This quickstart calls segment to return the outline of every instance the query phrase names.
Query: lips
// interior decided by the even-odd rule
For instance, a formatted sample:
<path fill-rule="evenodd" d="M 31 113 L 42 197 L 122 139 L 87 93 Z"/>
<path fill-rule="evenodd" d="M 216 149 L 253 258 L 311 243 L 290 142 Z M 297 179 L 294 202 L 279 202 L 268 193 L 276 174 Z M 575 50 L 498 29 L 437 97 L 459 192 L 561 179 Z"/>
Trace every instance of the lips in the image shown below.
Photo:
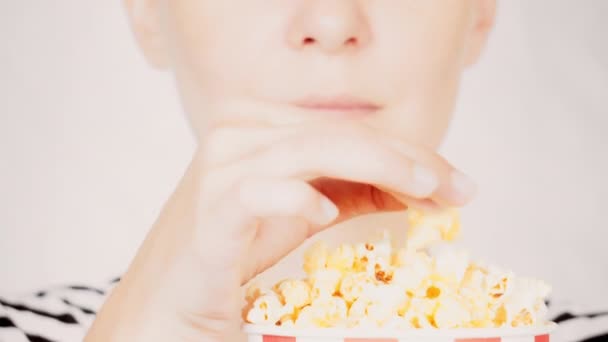
<path fill-rule="evenodd" d="M 352 117 L 357 117 L 371 115 L 383 108 L 381 106 L 373 102 L 348 96 L 338 96 L 334 97 L 310 97 L 293 103 L 296 107 L 313 112 L 323 113 L 329 115 Z"/>

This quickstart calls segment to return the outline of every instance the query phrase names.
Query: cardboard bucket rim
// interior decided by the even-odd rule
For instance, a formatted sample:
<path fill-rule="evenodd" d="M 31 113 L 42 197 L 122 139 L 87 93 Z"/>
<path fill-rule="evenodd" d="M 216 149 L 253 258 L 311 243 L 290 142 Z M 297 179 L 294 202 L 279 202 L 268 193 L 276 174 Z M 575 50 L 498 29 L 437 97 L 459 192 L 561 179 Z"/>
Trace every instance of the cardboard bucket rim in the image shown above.
<path fill-rule="evenodd" d="M 414 329 L 406 330 L 402 329 L 398 330 L 359 328 L 300 328 L 246 324 L 243 325 L 243 331 L 249 335 L 266 335 L 292 337 L 323 338 L 379 338 L 400 339 L 416 337 L 421 338 L 471 338 L 522 337 L 548 335 L 557 327 L 557 324 L 550 322 L 544 325 L 512 328 L 513 327 L 501 328 L 468 328 L 446 329 Z"/>

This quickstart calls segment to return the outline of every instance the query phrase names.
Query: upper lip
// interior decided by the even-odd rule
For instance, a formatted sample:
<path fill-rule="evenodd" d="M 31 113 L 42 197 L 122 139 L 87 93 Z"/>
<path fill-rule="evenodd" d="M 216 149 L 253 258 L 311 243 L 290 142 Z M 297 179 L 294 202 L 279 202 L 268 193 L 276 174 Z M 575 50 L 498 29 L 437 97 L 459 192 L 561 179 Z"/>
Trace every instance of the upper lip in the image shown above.
<path fill-rule="evenodd" d="M 312 96 L 292 103 L 296 106 L 305 109 L 321 111 L 352 112 L 374 112 L 380 110 L 381 106 L 373 102 L 351 96 Z"/>

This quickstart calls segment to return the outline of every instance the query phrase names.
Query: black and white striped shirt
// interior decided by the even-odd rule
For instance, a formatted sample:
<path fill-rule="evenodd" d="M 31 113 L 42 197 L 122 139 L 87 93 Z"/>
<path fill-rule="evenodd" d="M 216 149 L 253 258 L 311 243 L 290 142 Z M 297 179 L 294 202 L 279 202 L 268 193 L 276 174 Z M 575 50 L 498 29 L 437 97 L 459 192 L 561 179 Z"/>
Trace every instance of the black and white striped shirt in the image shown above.
<path fill-rule="evenodd" d="M 81 342 L 95 317 L 96 313 L 109 293 L 120 279 L 116 279 L 102 284 L 89 286 L 77 285 L 52 288 L 27 296 L 9 298 L 0 296 L 0 342 Z M 551 337 L 551 341 L 566 342 L 608 342 L 608 311 L 586 311 L 573 306 L 556 303 L 549 303 L 552 320 L 559 324 L 559 328 Z"/>
<path fill-rule="evenodd" d="M 94 320 L 96 313 L 102 305 L 107 296 L 119 279 L 95 285 L 76 285 L 51 288 L 31 295 L 6 297 L 0 296 L 0 342 L 25 342 L 29 341 L 36 342 L 78 342 L 82 341 L 88 329 Z"/>

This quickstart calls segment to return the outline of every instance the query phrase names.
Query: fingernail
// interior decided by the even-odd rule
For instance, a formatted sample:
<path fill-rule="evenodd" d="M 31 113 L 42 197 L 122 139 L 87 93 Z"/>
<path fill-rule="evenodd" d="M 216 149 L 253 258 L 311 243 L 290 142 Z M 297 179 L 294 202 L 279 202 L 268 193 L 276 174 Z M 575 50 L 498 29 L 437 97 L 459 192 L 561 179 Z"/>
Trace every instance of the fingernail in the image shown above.
<path fill-rule="evenodd" d="M 437 176 L 434 171 L 420 165 L 414 165 L 412 173 L 413 177 L 413 182 L 411 190 L 415 196 L 420 197 L 426 197 L 432 194 L 436 190 L 439 185 L 439 181 Z"/>
<path fill-rule="evenodd" d="M 457 194 L 458 197 L 464 202 L 465 202 L 472 198 L 476 191 L 476 185 L 469 177 L 458 171 L 454 170 L 451 174 L 451 184 L 453 189 Z"/>
<path fill-rule="evenodd" d="M 323 197 L 322 196 L 320 203 L 321 209 L 323 213 L 323 222 L 320 223 L 323 224 L 327 224 L 332 222 L 338 217 L 339 213 L 339 211 L 335 204 L 327 198 Z"/>

